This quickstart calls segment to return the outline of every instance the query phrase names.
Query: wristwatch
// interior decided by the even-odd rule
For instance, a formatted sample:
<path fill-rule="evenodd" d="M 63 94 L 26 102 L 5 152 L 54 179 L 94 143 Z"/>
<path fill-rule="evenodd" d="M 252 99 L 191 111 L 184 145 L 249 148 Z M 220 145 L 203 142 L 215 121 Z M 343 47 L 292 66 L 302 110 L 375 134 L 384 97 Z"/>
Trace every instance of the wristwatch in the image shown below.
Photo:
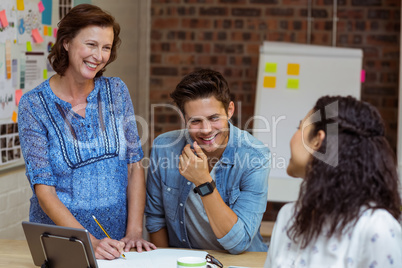
<path fill-rule="evenodd" d="M 194 188 L 194 193 L 201 195 L 199 196 L 204 196 L 208 195 L 212 193 L 216 187 L 215 181 L 213 179 L 211 182 L 207 182 L 203 184 L 199 185 L 199 186 Z"/>

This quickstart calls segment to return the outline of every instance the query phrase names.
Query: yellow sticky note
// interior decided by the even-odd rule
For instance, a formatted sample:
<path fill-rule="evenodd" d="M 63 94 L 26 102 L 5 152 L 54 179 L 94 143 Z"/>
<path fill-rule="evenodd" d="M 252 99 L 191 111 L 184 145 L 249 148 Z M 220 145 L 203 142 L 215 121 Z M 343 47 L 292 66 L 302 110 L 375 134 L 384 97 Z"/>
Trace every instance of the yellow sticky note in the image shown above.
<path fill-rule="evenodd" d="M 275 88 L 276 86 L 276 77 L 269 76 L 265 76 L 264 78 L 263 87 L 268 88 Z"/>
<path fill-rule="evenodd" d="M 24 0 L 17 0 L 17 10 L 21 10 L 20 11 L 24 10 Z"/>
<path fill-rule="evenodd" d="M 296 79 L 288 78 L 287 83 L 287 88 L 290 89 L 299 89 L 299 79 Z"/>
<path fill-rule="evenodd" d="M 276 73 L 277 69 L 277 64 L 275 63 L 266 63 L 265 68 L 265 72 L 270 73 Z"/>
<path fill-rule="evenodd" d="M 47 79 L 47 69 L 44 69 L 43 72 L 43 79 Z"/>
<path fill-rule="evenodd" d="M 287 69 L 287 74 L 290 75 L 299 75 L 300 67 L 300 65 L 298 64 L 293 63 L 289 63 Z"/>
<path fill-rule="evenodd" d="M 12 118 L 11 118 L 14 123 L 18 122 L 17 121 L 17 113 L 14 111 L 13 110 Z"/>
<path fill-rule="evenodd" d="M 32 50 L 32 45 L 30 41 L 27 41 L 26 46 L 26 50 L 27 52 L 31 52 Z"/>
<path fill-rule="evenodd" d="M 48 31 L 48 35 L 47 33 L 48 36 L 52 36 L 52 27 L 50 26 L 47 27 Z"/>

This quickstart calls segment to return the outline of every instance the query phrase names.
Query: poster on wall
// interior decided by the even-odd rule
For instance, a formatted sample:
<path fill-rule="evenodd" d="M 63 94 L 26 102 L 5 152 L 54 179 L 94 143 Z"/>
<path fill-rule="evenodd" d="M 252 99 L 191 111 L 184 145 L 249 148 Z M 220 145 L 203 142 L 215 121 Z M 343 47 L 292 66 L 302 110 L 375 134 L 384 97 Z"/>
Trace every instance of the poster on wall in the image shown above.
<path fill-rule="evenodd" d="M 57 27 L 52 23 L 53 13 L 58 13 L 59 5 L 59 1 L 43 0 L 0 0 L 0 171 L 10 167 L 23 164 L 18 132 L 18 107 L 19 101 L 23 94 L 34 88 L 55 73 L 47 61 L 47 57 L 54 43 L 57 32 Z M 58 22 L 58 17 L 53 21 Z"/>

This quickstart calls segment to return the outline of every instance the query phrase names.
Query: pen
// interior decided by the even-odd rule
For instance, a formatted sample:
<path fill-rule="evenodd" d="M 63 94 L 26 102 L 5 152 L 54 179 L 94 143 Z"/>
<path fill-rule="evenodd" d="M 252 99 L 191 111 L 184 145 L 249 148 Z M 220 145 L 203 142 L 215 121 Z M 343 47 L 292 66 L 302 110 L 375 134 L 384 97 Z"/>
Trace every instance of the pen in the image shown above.
<path fill-rule="evenodd" d="M 105 234 L 108 238 L 111 238 L 104 228 L 103 227 L 99 222 L 93 214 L 92 216 L 95 221 Z M 122 252 L 122 256 L 125 258 L 126 258 L 124 254 Z"/>

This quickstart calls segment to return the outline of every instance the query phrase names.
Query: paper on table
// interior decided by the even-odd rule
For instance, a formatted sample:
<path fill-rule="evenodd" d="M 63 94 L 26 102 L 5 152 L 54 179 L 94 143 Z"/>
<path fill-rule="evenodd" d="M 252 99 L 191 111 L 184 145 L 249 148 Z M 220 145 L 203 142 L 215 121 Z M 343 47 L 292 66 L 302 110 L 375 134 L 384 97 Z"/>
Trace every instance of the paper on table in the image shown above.
<path fill-rule="evenodd" d="M 170 268 L 177 268 L 177 259 L 180 257 L 189 257 L 189 256 L 206 258 L 207 252 L 203 251 L 193 250 L 167 249 L 157 249 L 151 251 L 139 253 L 137 252 L 125 252 L 126 259 L 119 258 L 111 261 L 103 260 L 97 260 L 99 268 L 118 268 L 122 267 L 133 268 L 153 268 L 157 267 Z"/>

